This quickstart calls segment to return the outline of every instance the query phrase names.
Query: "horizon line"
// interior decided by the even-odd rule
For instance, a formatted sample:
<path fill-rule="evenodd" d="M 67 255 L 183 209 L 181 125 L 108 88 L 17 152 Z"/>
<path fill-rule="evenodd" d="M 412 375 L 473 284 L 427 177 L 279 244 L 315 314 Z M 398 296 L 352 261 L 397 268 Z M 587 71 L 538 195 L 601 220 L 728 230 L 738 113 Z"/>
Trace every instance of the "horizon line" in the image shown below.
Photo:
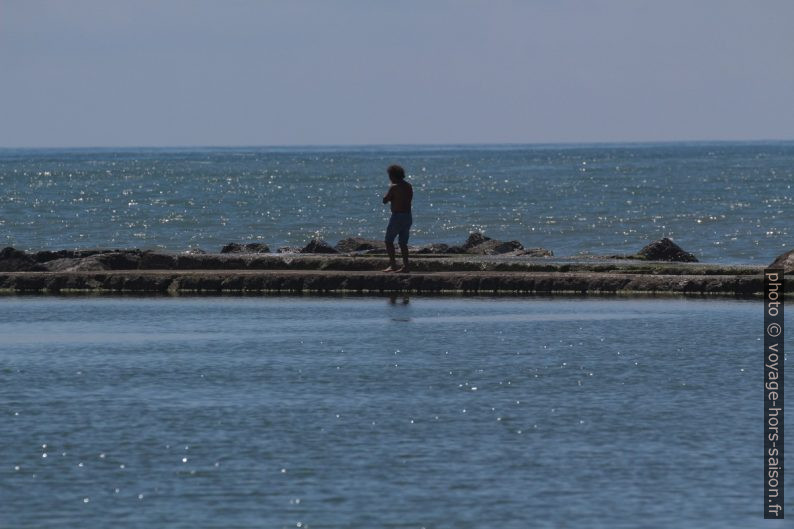
<path fill-rule="evenodd" d="M 794 142 L 794 138 L 767 138 L 765 139 L 693 139 L 671 140 L 586 141 L 536 142 L 464 142 L 442 143 L 329 143 L 285 144 L 213 144 L 151 145 L 104 145 L 42 146 L 0 146 L 0 150 L 103 150 L 148 149 L 152 150 L 183 149 L 303 149 L 348 148 L 352 149 L 369 148 L 422 148 L 455 147 L 533 147 L 556 146 L 598 146 L 641 145 L 686 144 L 747 144 L 770 143 L 785 143 Z"/>

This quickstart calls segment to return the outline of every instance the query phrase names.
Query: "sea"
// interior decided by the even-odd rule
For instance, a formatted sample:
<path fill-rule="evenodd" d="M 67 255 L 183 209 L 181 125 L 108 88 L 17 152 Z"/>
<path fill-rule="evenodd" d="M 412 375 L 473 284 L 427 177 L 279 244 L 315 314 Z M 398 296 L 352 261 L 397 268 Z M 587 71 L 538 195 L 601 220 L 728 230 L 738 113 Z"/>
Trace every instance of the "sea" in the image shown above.
<path fill-rule="evenodd" d="M 388 209 L 380 201 L 388 186 L 386 167 L 394 162 L 404 166 L 415 191 L 411 243 L 461 244 L 472 230 L 500 240 L 517 240 L 527 247 L 545 247 L 559 257 L 634 253 L 653 240 L 667 236 L 706 263 L 766 264 L 791 247 L 790 234 L 794 220 L 794 142 L 697 143 L 589 145 L 275 148 L 0 150 L 0 245 L 28 250 L 74 248 L 136 248 L 181 251 L 196 248 L 213 253 L 229 242 L 266 242 L 274 252 L 281 246 L 303 246 L 315 236 L 332 243 L 353 236 L 381 239 L 388 219 Z"/>
<path fill-rule="evenodd" d="M 785 522 L 763 520 L 763 303 L 758 299 L 662 296 L 196 296 L 4 295 L 0 295 L 0 528 L 486 528 L 779 528 Z M 150 149 L 0 150 L 0 245 L 26 249 L 131 247 L 215 251 L 228 242 L 265 242 L 272 247 L 304 244 L 310 238 L 381 237 L 388 213 L 381 202 L 389 163 L 403 164 L 415 189 L 413 243 L 460 243 L 471 231 L 551 249 L 558 258 L 633 252 L 652 240 L 667 235 L 704 262 L 764 265 L 789 248 L 794 142 L 612 145 Z"/>

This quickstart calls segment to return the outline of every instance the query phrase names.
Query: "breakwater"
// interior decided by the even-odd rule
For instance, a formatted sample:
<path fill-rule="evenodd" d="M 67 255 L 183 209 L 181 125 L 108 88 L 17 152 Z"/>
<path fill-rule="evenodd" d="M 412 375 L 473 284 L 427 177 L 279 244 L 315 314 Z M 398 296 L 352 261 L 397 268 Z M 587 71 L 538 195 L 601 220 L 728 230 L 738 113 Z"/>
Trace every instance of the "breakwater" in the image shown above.
<path fill-rule="evenodd" d="M 0 272 L 0 293 L 67 293 L 71 292 L 176 294 L 183 293 L 349 293 L 572 294 L 614 294 L 627 293 L 752 296 L 760 294 L 763 284 L 762 267 L 610 260 L 597 260 L 590 262 L 551 262 L 543 259 L 447 256 L 428 256 L 414 259 L 412 274 L 382 273 L 388 259 L 379 256 L 259 255 L 137 253 L 135 260 L 126 259 L 123 252 L 104 252 L 81 257 L 59 258 L 74 259 L 50 270 L 38 268 L 38 263 L 30 264 L 33 270 Z"/>

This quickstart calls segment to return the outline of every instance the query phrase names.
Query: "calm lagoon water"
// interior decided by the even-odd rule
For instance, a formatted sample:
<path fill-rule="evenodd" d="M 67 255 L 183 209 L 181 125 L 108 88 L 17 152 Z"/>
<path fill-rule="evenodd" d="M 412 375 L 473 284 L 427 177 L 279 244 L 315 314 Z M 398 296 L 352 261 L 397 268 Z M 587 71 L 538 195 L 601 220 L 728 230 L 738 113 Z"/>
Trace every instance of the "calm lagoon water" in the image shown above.
<path fill-rule="evenodd" d="M 468 298 L 87 298 L 2 297 L 0 307 L 0 527 L 50 527 L 259 527 L 428 528 L 625 527 L 727 528 L 782 527 L 780 523 L 762 520 L 761 305 L 758 301 L 672 299 Z"/>

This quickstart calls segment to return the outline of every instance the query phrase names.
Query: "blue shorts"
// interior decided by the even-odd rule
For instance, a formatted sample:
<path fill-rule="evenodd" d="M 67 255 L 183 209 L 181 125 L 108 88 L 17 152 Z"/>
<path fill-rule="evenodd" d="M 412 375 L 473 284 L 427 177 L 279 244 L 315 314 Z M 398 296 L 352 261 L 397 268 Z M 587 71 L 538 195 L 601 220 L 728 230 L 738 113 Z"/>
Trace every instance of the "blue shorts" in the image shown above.
<path fill-rule="evenodd" d="M 412 216 L 411 212 L 403 212 L 399 213 L 392 213 L 389 223 L 386 230 L 385 242 L 389 243 L 393 243 L 395 237 L 399 236 L 399 244 L 407 244 L 409 237 L 409 231 L 412 224 Z"/>

